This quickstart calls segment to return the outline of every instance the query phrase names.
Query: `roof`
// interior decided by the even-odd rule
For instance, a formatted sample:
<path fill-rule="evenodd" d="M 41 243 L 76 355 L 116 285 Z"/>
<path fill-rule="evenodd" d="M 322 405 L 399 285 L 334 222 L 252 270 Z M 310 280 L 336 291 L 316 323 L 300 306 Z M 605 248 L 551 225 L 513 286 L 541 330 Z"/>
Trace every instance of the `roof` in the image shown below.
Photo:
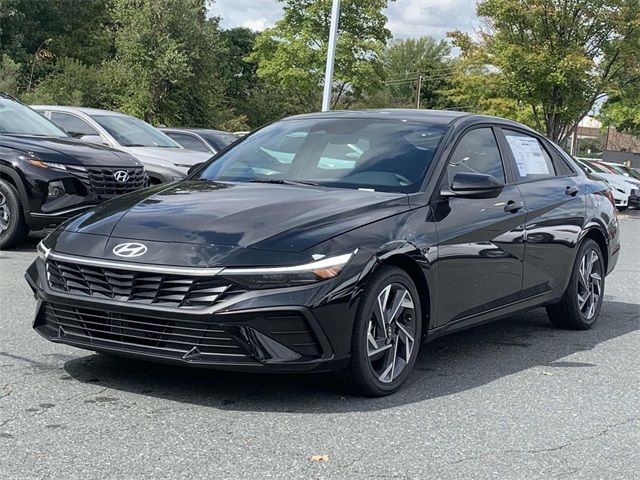
<path fill-rule="evenodd" d="M 83 107 L 66 106 L 54 105 L 32 105 L 31 108 L 38 110 L 54 109 L 58 111 L 71 113 L 78 112 L 83 113 L 89 115 L 101 115 L 124 116 L 130 116 L 123 113 L 100 109 Z"/>
<path fill-rule="evenodd" d="M 163 131 L 175 131 L 179 132 L 180 131 L 197 133 L 206 134 L 217 134 L 234 135 L 230 132 L 215 129 L 199 128 L 177 127 L 161 127 L 160 130 Z"/>
<path fill-rule="evenodd" d="M 446 110 L 406 109 L 368 109 L 366 110 L 339 110 L 298 115 L 290 118 L 300 119 L 309 118 L 350 118 L 403 119 L 413 121 L 426 121 L 433 123 L 447 125 L 462 117 L 471 116 L 472 113 Z"/>

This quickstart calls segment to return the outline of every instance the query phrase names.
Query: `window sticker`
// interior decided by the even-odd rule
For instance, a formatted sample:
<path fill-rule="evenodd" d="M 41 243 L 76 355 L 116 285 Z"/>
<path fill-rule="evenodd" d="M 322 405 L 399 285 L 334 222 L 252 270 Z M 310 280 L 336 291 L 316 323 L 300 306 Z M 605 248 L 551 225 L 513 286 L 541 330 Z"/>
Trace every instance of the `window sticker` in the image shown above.
<path fill-rule="evenodd" d="M 520 176 L 525 177 L 529 175 L 550 175 L 549 169 L 540 144 L 537 139 L 526 136 L 507 135 L 506 137 L 513 153 Z"/>

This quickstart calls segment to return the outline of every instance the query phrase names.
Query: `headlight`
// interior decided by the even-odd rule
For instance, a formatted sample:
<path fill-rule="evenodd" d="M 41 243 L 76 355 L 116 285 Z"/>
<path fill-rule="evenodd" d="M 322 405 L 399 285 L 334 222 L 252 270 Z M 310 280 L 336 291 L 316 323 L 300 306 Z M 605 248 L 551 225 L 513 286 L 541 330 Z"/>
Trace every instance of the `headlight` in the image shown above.
<path fill-rule="evenodd" d="M 192 167 L 194 165 L 188 164 L 181 164 L 175 163 L 174 165 L 181 168 L 186 168 L 188 169 Z"/>
<path fill-rule="evenodd" d="M 42 161 L 38 159 L 32 158 L 24 158 L 32 165 L 41 168 L 50 169 L 67 172 L 67 166 L 62 164 L 55 163 Z"/>
<path fill-rule="evenodd" d="M 322 259 L 311 263 L 295 266 L 259 268 L 238 268 L 224 269 L 219 275 L 252 289 L 262 289 L 305 285 L 336 277 L 356 252 Z"/>
<path fill-rule="evenodd" d="M 38 257 L 42 259 L 45 262 L 50 252 L 50 248 L 46 247 L 44 244 L 44 240 L 38 243 L 37 247 Z"/>

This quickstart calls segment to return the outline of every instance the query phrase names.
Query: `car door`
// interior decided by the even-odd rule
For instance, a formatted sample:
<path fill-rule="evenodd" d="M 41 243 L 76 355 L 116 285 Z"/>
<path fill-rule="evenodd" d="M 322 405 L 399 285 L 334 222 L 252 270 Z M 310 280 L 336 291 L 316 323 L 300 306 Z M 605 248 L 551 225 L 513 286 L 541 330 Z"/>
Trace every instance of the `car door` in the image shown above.
<path fill-rule="evenodd" d="M 441 196 L 434 207 L 434 217 L 438 238 L 438 325 L 470 319 L 479 314 L 520 300 L 523 269 L 525 209 L 522 196 L 517 186 L 512 183 L 511 173 L 505 166 L 494 127 L 484 126 L 466 132 L 461 136 L 448 159 L 440 187 L 448 187 L 457 172 L 471 172 L 491 175 L 505 185 L 498 191 L 487 198 L 467 198 L 460 196 Z"/>
<path fill-rule="evenodd" d="M 500 134 L 505 137 L 509 158 L 513 165 L 518 187 L 522 193 L 527 210 L 527 216 L 525 226 L 525 250 L 523 278 L 523 299 L 541 295 L 561 295 L 568 281 L 575 257 L 576 247 L 585 220 L 586 198 L 580 187 L 576 173 L 558 150 L 545 140 L 529 132 L 512 129 L 501 129 Z"/>

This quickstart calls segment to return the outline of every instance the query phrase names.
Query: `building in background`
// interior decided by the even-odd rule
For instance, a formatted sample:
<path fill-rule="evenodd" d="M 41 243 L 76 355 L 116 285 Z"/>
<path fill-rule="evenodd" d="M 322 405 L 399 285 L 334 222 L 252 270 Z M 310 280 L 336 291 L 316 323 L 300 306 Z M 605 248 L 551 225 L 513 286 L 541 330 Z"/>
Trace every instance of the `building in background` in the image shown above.
<path fill-rule="evenodd" d="M 592 117 L 585 117 L 580 123 L 576 132 L 569 140 L 567 148 L 573 155 L 580 157 L 601 159 L 606 161 L 624 164 L 634 168 L 640 168 L 640 138 L 632 135 L 616 131 L 613 127 L 605 128 L 600 121 Z"/>

